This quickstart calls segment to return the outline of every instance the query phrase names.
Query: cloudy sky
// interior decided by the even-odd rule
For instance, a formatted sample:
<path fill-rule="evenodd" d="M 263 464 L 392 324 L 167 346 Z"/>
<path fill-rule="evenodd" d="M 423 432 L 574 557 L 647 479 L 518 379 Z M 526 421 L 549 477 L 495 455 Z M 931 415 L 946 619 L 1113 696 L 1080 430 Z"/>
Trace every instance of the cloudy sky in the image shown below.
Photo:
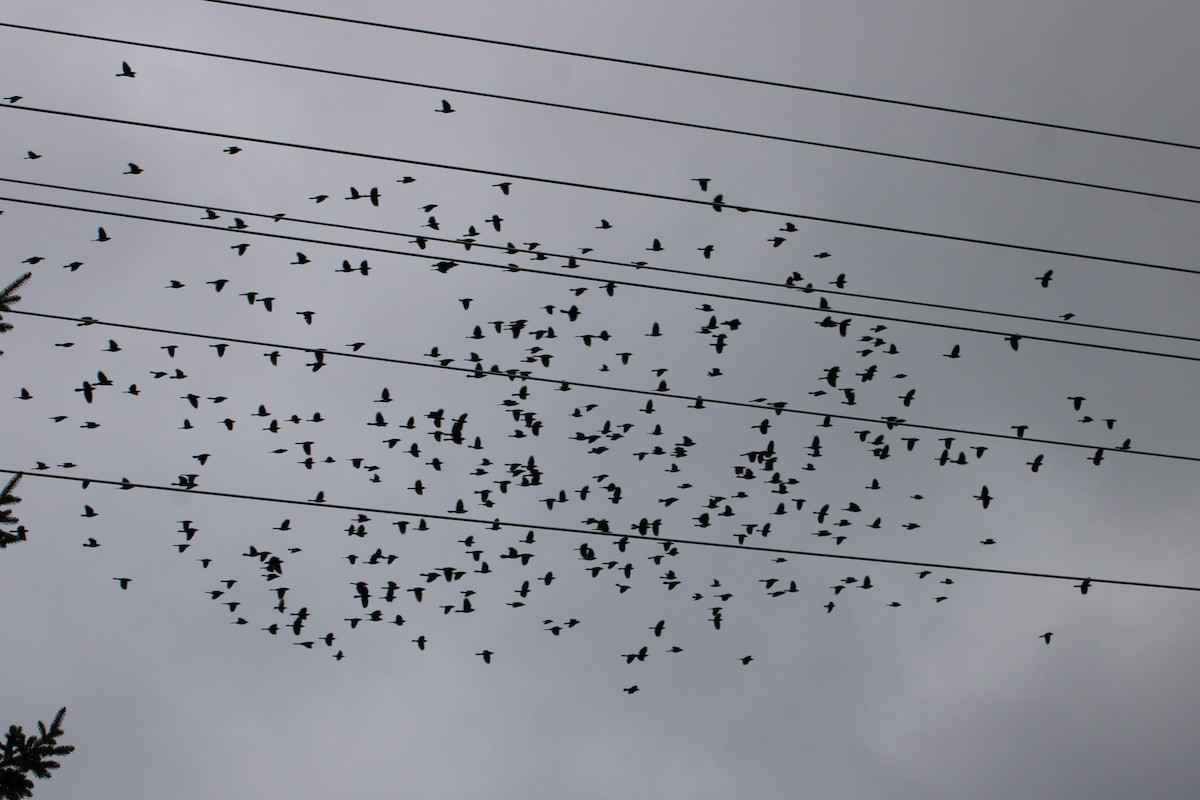
<path fill-rule="evenodd" d="M 0 23 L 0 121 L 0 285 L 32 271 L 0 346 L 1 469 L 26 473 L 16 492 L 27 541 L 0 552 L 0 640 L 7 642 L 0 722 L 30 726 L 67 705 L 66 742 L 77 746 L 38 798 L 423 796 L 428 797 L 763 797 L 803 791 L 817 797 L 1181 796 L 1196 783 L 1195 592 L 1105 581 L 1197 587 L 1197 226 L 1196 6 L 1185 3 L 787 3 L 291 2 L 299 10 L 1123 134 L 1138 141 L 204 2 L 8 0 Z M 15 24 L 424 84 L 430 89 L 12 28 Z M 740 135 L 471 95 L 457 89 L 770 135 Z M 780 140 L 801 140 L 1090 184 L 1086 187 Z"/>

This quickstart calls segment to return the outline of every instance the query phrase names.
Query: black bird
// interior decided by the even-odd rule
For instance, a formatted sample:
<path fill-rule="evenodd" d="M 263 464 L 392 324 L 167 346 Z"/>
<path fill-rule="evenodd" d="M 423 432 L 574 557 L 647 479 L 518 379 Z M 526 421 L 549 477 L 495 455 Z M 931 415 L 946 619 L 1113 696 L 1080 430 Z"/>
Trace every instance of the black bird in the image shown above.
<path fill-rule="evenodd" d="M 136 164 L 132 162 L 128 162 L 129 169 L 122 174 L 127 174 L 136 175 L 140 174 L 145 171 Z"/>
<path fill-rule="evenodd" d="M 976 499 L 980 501 L 984 509 L 988 508 L 990 503 L 993 498 L 989 493 L 986 485 L 983 485 L 980 494 L 973 496 Z"/>
<path fill-rule="evenodd" d="M 1044 274 L 1036 278 L 1036 279 L 1043 288 L 1047 288 L 1052 279 L 1053 271 L 1052 269 L 1048 269 Z"/>
<path fill-rule="evenodd" d="M 118 77 L 126 77 L 133 78 L 137 75 L 127 62 L 122 62 L 121 67 L 122 71 L 114 75 Z"/>
<path fill-rule="evenodd" d="M 439 113 L 453 113 L 455 110 L 447 100 L 443 99 L 441 102 L 441 107 L 438 109 L 434 109 Z"/>
<path fill-rule="evenodd" d="M 708 185 L 711 179 L 709 178 L 694 178 L 690 180 L 698 183 L 701 191 L 708 191 Z"/>

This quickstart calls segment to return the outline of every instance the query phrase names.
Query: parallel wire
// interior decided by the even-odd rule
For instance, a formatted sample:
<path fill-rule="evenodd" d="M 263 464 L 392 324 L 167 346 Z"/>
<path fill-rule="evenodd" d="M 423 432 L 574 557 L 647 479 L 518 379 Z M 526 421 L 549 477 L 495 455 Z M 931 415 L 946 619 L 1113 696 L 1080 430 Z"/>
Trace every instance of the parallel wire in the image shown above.
<path fill-rule="evenodd" d="M 1089 581 L 1093 584 L 1103 584 L 1200 592 L 1200 587 L 1194 586 L 1005 569 L 800 550 L 759 545 L 735 544 L 674 537 L 657 538 L 634 536 L 610 531 L 484 519 L 459 515 L 428 513 L 308 500 L 299 500 L 242 493 L 225 492 L 171 485 L 148 484 L 40 472 L 26 472 L 0 467 L 0 473 L 15 474 L 89 484 L 116 486 L 127 490 L 146 489 L 222 498 L 331 509 L 383 515 L 411 517 L 469 524 L 486 525 L 495 531 L 504 527 L 621 539 L 631 542 L 653 543 L 660 546 L 664 543 L 815 558 L 883 564 L 1057 580 Z"/>
<path fill-rule="evenodd" d="M 1155 263 L 1116 258 L 1048 248 L 926 231 L 742 205 L 730 202 L 680 197 L 672 195 L 534 176 L 333 148 L 234 134 L 28 106 L 0 104 L 1 110 L 30 112 L 100 122 L 289 148 L 294 149 L 502 178 L 563 187 L 712 207 L 716 211 L 727 209 L 891 233 L 895 233 L 1012 250 L 1190 274 L 1200 276 L 1200 270 Z"/>
<path fill-rule="evenodd" d="M 809 306 L 772 300 L 630 281 L 519 266 L 512 263 L 504 264 L 432 254 L 410 252 L 387 248 L 259 231 L 247 228 L 216 227 L 195 222 L 181 221 L 122 212 L 0 196 L 1 201 L 186 227 L 218 232 L 257 236 L 287 241 L 347 248 L 440 262 L 451 267 L 463 265 L 481 267 L 514 273 L 518 272 L 595 283 L 613 287 L 622 286 L 677 294 L 827 314 L 826 319 L 816 324 L 830 323 L 825 327 L 838 327 L 830 315 L 837 314 L 868 319 L 1002 337 L 1010 340 L 1016 349 L 1020 340 L 1034 341 L 1195 362 L 1200 362 L 1200 356 L 1196 356 L 1028 334 L 1013 334 L 1000 331 L 948 323 L 837 309 L 825 305 Z"/>
<path fill-rule="evenodd" d="M 804 286 L 787 286 L 780 282 L 649 265 L 641 262 L 626 262 L 580 255 L 492 244 L 398 231 L 226 208 L 217 205 L 192 203 L 10 178 L 0 177 L 1 182 L 186 208 L 217 211 L 232 215 L 391 236 L 407 237 L 471 248 L 502 251 L 510 255 L 524 254 L 640 270 L 766 287 L 776 290 L 785 288 L 807 294 L 822 294 L 1013 319 L 1026 321 L 1192 342 L 1200 342 L 1200 337 L 1196 337 L 1057 319 L 893 297 Z"/>
<path fill-rule="evenodd" d="M 352 352 L 341 352 L 319 347 L 294 345 L 100 320 L 89 316 L 79 317 L 24 310 L 13 310 L 8 313 L 53 320 L 74 322 L 81 327 L 93 325 L 191 338 L 301 352 L 312 355 L 320 352 L 322 358 L 329 356 L 457 372 L 472 378 L 505 378 L 512 382 L 534 382 L 552 384 L 564 391 L 580 388 L 691 402 L 698 409 L 710 405 L 751 409 L 776 415 L 793 414 L 823 418 L 825 424 L 819 427 L 832 427 L 831 420 L 841 420 L 886 427 L 890 429 L 903 428 L 1076 448 L 1098 452 L 1114 452 L 1200 463 L 1200 457 L 1120 447 L 1106 447 L 1076 442 L 922 424 L 892 417 L 878 419 L 838 413 L 792 408 L 770 402 L 764 403 L 716 399 L 702 396 L 593 383 L 583 381 L 535 375 L 521 371 L 492 371 L 483 369 L 481 364 L 476 367 L 461 367 Z"/>
<path fill-rule="evenodd" d="M 684 128 L 880 157 L 991 174 L 1192 204 L 1200 204 L 1200 199 L 1152 192 L 1102 184 L 904 154 L 732 128 L 534 99 L 461 88 L 443 86 L 343 71 L 212 52 L 10 23 L 0 22 L 0 27 L 43 33 L 243 63 L 436 91 L 451 94 L 490 99 Z"/>
<path fill-rule="evenodd" d="M 419 28 L 274 7 L 231 0 L 204 0 L 212 3 L 324 20 L 472 42 L 664 71 L 780 88 L 910 108 L 933 111 L 1097 136 L 1195 150 L 1200 150 L 1200 145 L 1052 123 L 1035 120 L 901 100 L 716 72 L 526 44 Z"/>

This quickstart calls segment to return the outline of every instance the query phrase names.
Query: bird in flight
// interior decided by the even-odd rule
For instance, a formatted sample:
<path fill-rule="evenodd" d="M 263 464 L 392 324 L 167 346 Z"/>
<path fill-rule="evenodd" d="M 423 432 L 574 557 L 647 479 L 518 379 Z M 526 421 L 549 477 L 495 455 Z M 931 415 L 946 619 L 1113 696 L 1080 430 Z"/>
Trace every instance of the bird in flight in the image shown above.
<path fill-rule="evenodd" d="M 980 494 L 974 496 L 974 498 L 980 501 L 984 509 L 988 508 L 990 503 L 993 498 L 989 493 L 987 485 L 983 485 Z"/>
<path fill-rule="evenodd" d="M 136 76 L 136 72 L 132 69 L 128 63 L 123 61 L 121 65 L 122 72 L 114 74 L 118 77 L 126 77 L 133 78 Z"/>
<path fill-rule="evenodd" d="M 441 107 L 438 109 L 434 109 L 439 113 L 453 113 L 455 110 L 447 100 L 443 99 L 441 102 Z"/>

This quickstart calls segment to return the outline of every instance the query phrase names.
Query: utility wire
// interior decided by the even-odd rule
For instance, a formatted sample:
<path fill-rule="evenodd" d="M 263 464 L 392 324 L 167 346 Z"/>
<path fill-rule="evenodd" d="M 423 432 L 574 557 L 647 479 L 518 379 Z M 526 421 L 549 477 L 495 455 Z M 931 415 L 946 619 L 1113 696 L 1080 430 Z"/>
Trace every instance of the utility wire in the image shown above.
<path fill-rule="evenodd" d="M 187 227 L 220 232 L 259 236 L 288 241 L 339 247 L 435 261 L 450 268 L 461 265 L 477 266 L 509 272 L 520 272 L 597 283 L 610 287 L 621 286 L 700 297 L 822 313 L 826 313 L 826 320 L 817 323 L 829 327 L 837 327 L 830 314 L 843 314 L 853 317 L 1003 337 L 1016 349 L 1020 340 L 1035 341 L 1196 362 L 1200 362 L 1200 356 L 1195 356 L 1027 334 L 1011 334 L 1000 331 L 953 324 L 838 309 L 825 305 L 811 306 L 711 292 L 571 273 L 459 258 L 449 259 L 440 255 L 410 252 L 386 248 L 238 228 L 216 227 L 199 223 L 146 216 L 136 214 L 0 196 L 1 201 Z"/>
<path fill-rule="evenodd" d="M 124 45 L 331 76 L 347 78 L 523 104 L 732 135 L 880 157 L 1059 184 L 1200 205 L 1199 199 L 983 166 L 778 135 L 603 109 L 424 83 L 226 54 L 8 23 L 0 21 L 0 27 Z"/>
<path fill-rule="evenodd" d="M 1189 591 L 1200 591 L 1200 587 L 1073 575 L 959 565 L 832 553 L 671 537 L 657 538 L 634 536 L 608 531 L 581 528 L 523 523 L 446 514 L 437 514 L 308 500 L 299 500 L 242 493 L 224 492 L 172 485 L 147 484 L 40 472 L 28 472 L 0 467 L 0 473 L 23 475 L 88 484 L 109 485 L 128 490 L 145 489 L 241 500 L 333 509 L 371 514 L 410 517 L 471 524 L 486 525 L 495 530 L 505 527 L 593 536 L 602 536 L 630 541 L 652 542 L 657 545 L 665 543 L 828 559 L 895 565 L 1058 580 L 1089 581 L 1093 584 L 1104 584 Z"/>
<path fill-rule="evenodd" d="M 649 265 L 643 262 L 626 262 L 580 255 L 516 247 L 511 244 L 503 245 L 488 244 L 466 239 L 455 239 L 383 229 L 226 208 L 212 204 L 200 204 L 10 178 L 0 177 L 1 182 L 186 208 L 217 211 L 232 215 L 391 236 L 397 236 L 474 248 L 502 251 L 510 255 L 523 254 L 619 267 L 766 287 L 776 290 L 783 288 L 809 294 L 822 294 L 1013 319 L 1079 328 L 1146 336 L 1199 343 L 1200 337 L 1196 337 L 1042 317 L 1006 312 L 838 290 L 786 284 L 775 281 Z"/>
<path fill-rule="evenodd" d="M 1116 452 L 1200 463 L 1200 457 L 1119 447 L 1104 447 L 1076 442 L 921 424 L 894 417 L 874 418 L 812 410 L 788 408 L 785 403 L 767 402 L 747 402 L 709 398 L 701 396 L 617 386 L 534 375 L 526 371 L 512 370 L 485 370 L 480 362 L 474 367 L 461 367 L 352 352 L 343 352 L 317 347 L 286 344 L 100 320 L 89 316 L 79 317 L 24 310 L 13 310 L 8 313 L 53 320 L 74 322 L 81 327 L 93 325 L 229 343 L 244 344 L 279 350 L 289 350 L 313 355 L 330 356 L 456 372 L 472 378 L 496 377 L 516 381 L 552 384 L 562 391 L 580 388 L 692 402 L 692 408 L 702 409 L 708 405 L 753 409 L 778 415 L 786 413 L 824 418 L 821 427 L 832 427 L 831 420 L 839 420 L 885 426 L 889 429 L 904 428 L 1067 447 L 1099 452 Z"/>
<path fill-rule="evenodd" d="M 574 51 L 437 31 L 407 26 L 355 19 L 229 0 L 204 0 L 212 3 L 324 20 L 506 47 L 591 60 L 773 87 L 932 111 L 1112 138 L 1196 150 L 1200 150 L 1200 145 L 1104 131 L 1087 128 L 915 102 L 735 75 Z"/>
<path fill-rule="evenodd" d="M 716 199 L 698 199 L 534 176 L 376 154 L 175 126 L 28 106 L 0 104 L 0 109 L 47 114 L 62 117 L 123 125 L 274 146 L 459 172 L 637 197 L 711 207 L 718 212 L 728 209 L 892 233 L 896 233 L 970 244 L 1176 272 L 1200 276 L 1200 270 L 1154 263 L 1114 258 L 1083 253 L 925 231 L 770 209 L 744 206 Z"/>

